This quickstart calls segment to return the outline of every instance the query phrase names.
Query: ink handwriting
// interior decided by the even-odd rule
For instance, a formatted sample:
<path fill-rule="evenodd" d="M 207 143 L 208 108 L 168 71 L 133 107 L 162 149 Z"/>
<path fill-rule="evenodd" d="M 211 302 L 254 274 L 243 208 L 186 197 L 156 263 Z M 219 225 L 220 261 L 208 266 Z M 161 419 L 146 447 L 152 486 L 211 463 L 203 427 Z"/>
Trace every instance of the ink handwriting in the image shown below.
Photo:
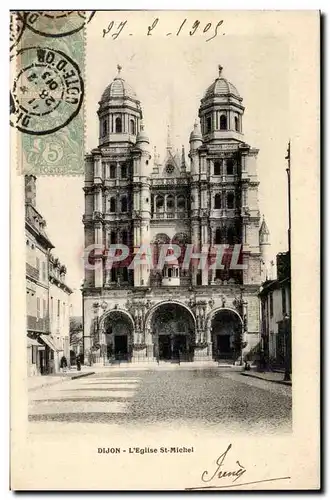
<path fill-rule="evenodd" d="M 214 480 L 223 479 L 232 479 L 232 482 L 235 482 L 245 474 L 246 470 L 244 466 L 240 464 L 239 460 L 236 460 L 236 466 L 225 469 L 225 461 L 228 453 L 232 446 L 230 443 L 225 452 L 220 455 L 216 461 L 216 467 L 209 470 L 204 470 L 201 476 L 201 480 L 205 483 L 208 483 Z"/>
<path fill-rule="evenodd" d="M 220 33 L 219 27 L 220 28 L 224 21 L 222 19 L 216 23 L 208 22 L 204 25 L 198 20 L 196 20 L 192 23 L 185 19 L 171 31 L 167 31 L 165 24 L 161 22 L 160 18 L 155 18 L 152 23 L 145 28 L 145 35 L 151 38 L 154 34 L 163 35 L 167 37 L 176 36 L 182 36 L 187 35 L 191 37 L 197 34 L 205 36 L 205 41 L 208 42 L 212 40 L 221 34 L 225 36 L 225 33 Z M 115 41 L 120 35 L 125 33 L 131 36 L 134 34 L 128 28 L 128 20 L 120 21 L 114 21 L 112 20 L 107 27 L 103 29 L 103 38 L 108 35 Z M 123 31 L 125 27 L 125 32 Z"/>

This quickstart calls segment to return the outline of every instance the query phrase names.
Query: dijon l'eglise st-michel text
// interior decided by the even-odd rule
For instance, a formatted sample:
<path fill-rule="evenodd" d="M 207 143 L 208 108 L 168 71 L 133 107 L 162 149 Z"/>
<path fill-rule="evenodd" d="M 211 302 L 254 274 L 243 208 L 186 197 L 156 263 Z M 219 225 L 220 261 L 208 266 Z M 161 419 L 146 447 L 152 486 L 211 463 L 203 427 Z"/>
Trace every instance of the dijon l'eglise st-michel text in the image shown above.
<path fill-rule="evenodd" d="M 97 454 L 119 454 L 123 453 L 132 454 L 156 454 L 161 453 L 159 454 L 173 453 L 175 454 L 192 453 L 195 451 L 193 446 L 189 447 L 183 446 L 173 446 L 169 447 L 163 446 L 158 448 L 148 447 L 129 447 L 125 448 L 119 447 L 101 447 L 97 448 Z"/>

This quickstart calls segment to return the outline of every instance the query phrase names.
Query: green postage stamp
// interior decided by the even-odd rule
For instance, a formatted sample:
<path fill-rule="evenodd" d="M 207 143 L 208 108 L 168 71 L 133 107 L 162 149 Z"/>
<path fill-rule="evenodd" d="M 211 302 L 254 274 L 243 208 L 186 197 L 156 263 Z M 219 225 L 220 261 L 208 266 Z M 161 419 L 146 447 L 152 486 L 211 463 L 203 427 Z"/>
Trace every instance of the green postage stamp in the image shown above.
<path fill-rule="evenodd" d="M 85 28 L 86 23 L 93 17 L 93 13 L 82 11 L 46 11 L 42 12 L 11 12 L 10 35 L 12 85 L 10 99 L 10 124 L 19 131 L 20 151 L 18 167 L 21 173 L 38 175 L 75 175 L 83 173 L 84 137 L 84 110 Z"/>

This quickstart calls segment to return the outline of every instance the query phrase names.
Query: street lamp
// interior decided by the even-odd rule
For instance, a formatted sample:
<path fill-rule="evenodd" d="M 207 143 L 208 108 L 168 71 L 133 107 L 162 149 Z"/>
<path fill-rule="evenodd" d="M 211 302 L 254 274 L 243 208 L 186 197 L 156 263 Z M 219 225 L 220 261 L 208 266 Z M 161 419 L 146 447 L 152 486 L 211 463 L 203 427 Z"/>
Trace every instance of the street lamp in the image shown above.
<path fill-rule="evenodd" d="M 289 140 L 286 158 L 287 162 L 287 168 L 286 168 L 288 187 L 288 245 L 289 267 L 289 285 L 291 288 L 291 145 Z M 292 325 L 291 323 L 291 319 L 286 313 L 284 317 L 285 341 L 285 366 L 284 381 L 291 381 L 291 329 Z M 289 309 L 291 315 L 291 293 L 289 293 Z"/>

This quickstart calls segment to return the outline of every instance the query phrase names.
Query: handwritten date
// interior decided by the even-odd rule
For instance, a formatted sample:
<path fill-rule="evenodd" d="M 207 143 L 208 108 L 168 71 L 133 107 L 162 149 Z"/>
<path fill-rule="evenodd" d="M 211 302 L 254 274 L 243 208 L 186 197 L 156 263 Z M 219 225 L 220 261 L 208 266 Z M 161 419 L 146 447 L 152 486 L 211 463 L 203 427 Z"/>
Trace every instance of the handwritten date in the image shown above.
<path fill-rule="evenodd" d="M 210 22 L 204 25 L 203 26 L 199 20 L 194 21 L 191 25 L 186 18 L 173 32 L 162 31 L 165 37 L 184 35 L 194 36 L 196 33 L 208 36 L 205 42 L 208 42 L 215 38 L 219 34 L 219 27 L 223 24 L 223 20 L 219 21 L 214 25 Z M 103 38 L 109 34 L 115 40 L 123 33 L 128 32 L 128 25 L 127 20 L 117 22 L 111 21 L 107 27 L 108 28 L 103 29 Z M 155 33 L 161 34 L 161 23 L 159 18 L 155 18 L 151 24 L 145 28 L 145 36 L 151 36 Z M 133 33 L 128 33 L 129 37 L 133 35 Z M 126 32 L 123 32 L 124 28 Z"/>

